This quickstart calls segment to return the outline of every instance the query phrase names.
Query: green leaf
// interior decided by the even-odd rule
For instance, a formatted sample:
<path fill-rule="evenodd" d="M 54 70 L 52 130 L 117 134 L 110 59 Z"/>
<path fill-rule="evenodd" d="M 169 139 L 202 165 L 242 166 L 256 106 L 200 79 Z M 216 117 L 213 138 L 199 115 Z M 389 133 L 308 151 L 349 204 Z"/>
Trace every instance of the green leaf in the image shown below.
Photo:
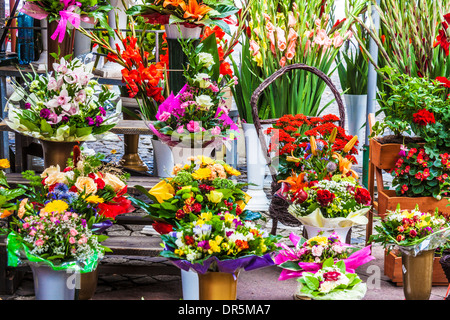
<path fill-rule="evenodd" d="M 316 290 L 318 289 L 320 284 L 318 279 L 313 276 L 305 276 L 303 278 L 307 287 L 312 290 Z"/>

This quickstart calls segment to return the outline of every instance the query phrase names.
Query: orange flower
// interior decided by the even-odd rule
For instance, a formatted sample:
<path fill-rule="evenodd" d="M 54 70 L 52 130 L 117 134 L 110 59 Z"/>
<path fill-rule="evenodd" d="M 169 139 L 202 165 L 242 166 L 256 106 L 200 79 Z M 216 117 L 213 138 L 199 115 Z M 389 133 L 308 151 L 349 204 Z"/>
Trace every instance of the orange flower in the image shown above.
<path fill-rule="evenodd" d="M 356 179 L 358 179 L 358 175 L 355 171 L 351 169 L 352 163 L 349 159 L 342 157 L 340 154 L 334 153 L 333 158 L 334 158 L 338 159 L 339 163 L 339 171 L 344 175 L 350 174 L 351 175 Z"/>
<path fill-rule="evenodd" d="M 200 4 L 200 6 L 196 0 L 189 0 L 189 4 L 187 5 L 184 3 L 180 3 L 180 6 L 185 12 L 183 17 L 186 19 L 191 19 L 200 20 L 207 13 L 213 9 L 207 6 L 208 5 Z"/>
<path fill-rule="evenodd" d="M 171 5 L 175 7 L 181 6 L 182 4 L 186 5 L 185 4 L 184 0 L 165 0 L 163 4 L 163 7 L 165 7 L 169 5 Z"/>
<path fill-rule="evenodd" d="M 303 189 L 308 186 L 308 183 L 304 181 L 304 179 L 305 173 L 303 172 L 297 175 L 293 172 L 291 173 L 293 174 L 284 180 L 277 181 L 280 182 L 284 182 L 290 185 L 290 187 L 289 191 L 292 191 L 293 194 L 299 190 Z"/>

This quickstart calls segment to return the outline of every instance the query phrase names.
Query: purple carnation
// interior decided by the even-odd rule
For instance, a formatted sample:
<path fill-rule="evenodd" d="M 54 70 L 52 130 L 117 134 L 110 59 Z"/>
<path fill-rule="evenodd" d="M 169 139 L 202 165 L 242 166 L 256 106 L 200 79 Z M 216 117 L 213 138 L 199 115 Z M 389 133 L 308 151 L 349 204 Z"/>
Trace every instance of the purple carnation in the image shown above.
<path fill-rule="evenodd" d="M 40 117 L 47 119 L 50 115 L 51 113 L 50 109 L 44 108 L 45 109 L 41 109 L 40 112 Z"/>
<path fill-rule="evenodd" d="M 86 117 L 85 119 L 88 123 L 89 127 L 90 126 L 95 124 L 95 121 L 90 117 Z"/>
<path fill-rule="evenodd" d="M 106 112 L 104 108 L 103 107 L 99 107 L 100 114 L 103 116 L 107 115 L 106 114 Z"/>

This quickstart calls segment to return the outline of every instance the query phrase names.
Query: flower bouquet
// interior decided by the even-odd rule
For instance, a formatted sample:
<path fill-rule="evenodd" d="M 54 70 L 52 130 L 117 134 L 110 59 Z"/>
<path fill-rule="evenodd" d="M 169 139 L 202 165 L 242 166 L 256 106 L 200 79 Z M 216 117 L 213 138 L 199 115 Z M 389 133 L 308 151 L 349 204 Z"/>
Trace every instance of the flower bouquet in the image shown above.
<path fill-rule="evenodd" d="M 388 211 L 384 219 L 380 221 L 380 225 L 374 227 L 377 234 L 372 235 L 368 242 L 374 242 L 383 244 L 389 251 L 394 246 L 398 246 L 402 252 L 407 252 L 412 255 L 418 255 L 421 251 L 428 250 L 433 250 L 444 245 L 450 233 L 450 226 L 446 218 L 437 213 L 433 214 L 426 212 L 421 212 L 418 206 L 411 210 L 402 210 L 398 205 L 395 211 Z"/>
<path fill-rule="evenodd" d="M 196 0 L 177 0 L 173 1 L 155 0 L 146 0 L 144 3 L 133 6 L 126 11 L 128 15 L 136 16 L 137 15 L 145 17 L 149 23 L 156 24 L 179 24 L 188 28 L 207 26 L 213 26 L 218 25 L 224 30 L 229 32 L 229 28 L 227 24 L 231 15 L 235 14 L 238 10 L 234 5 L 233 1 L 220 1 L 220 2 Z"/>
<path fill-rule="evenodd" d="M 188 60 L 188 65 L 183 72 L 187 82 L 177 95 L 172 94 L 160 105 L 154 122 L 148 125 L 153 133 L 162 141 L 171 147 L 180 146 L 191 148 L 200 148 L 208 146 L 217 146 L 227 139 L 233 140 L 238 132 L 238 127 L 228 115 L 228 111 L 225 107 L 223 97 L 225 90 L 235 84 L 235 77 L 227 81 L 221 73 L 215 33 L 212 33 L 195 48 L 191 41 L 181 41 L 183 50 Z"/>
<path fill-rule="evenodd" d="M 18 210 L 17 217 L 13 217 L 7 239 L 8 265 L 12 267 L 16 267 L 23 263 L 29 264 L 33 271 L 35 286 L 35 295 L 37 300 L 49 300 L 75 299 L 75 289 L 79 283 L 77 278 L 71 278 L 74 272 L 84 274 L 92 272 L 96 269 L 105 252 L 111 250 L 99 243 L 107 238 L 107 236 L 95 234 L 89 227 L 87 221 L 79 214 L 73 211 L 55 207 L 45 207 L 38 210 L 29 204 Z"/>
<path fill-rule="evenodd" d="M 298 280 L 299 284 L 296 296 L 301 299 L 328 300 L 361 300 L 364 296 L 367 290 L 366 285 L 361 280 L 356 273 L 347 273 L 344 261 L 333 262 L 333 258 L 325 260 L 321 269 L 314 273 L 305 272 Z"/>
<path fill-rule="evenodd" d="M 36 211 L 44 209 L 49 212 L 52 207 L 59 210 L 71 210 L 78 213 L 95 232 L 100 233 L 112 225 L 116 215 L 132 212 L 134 208 L 128 198 L 126 181 L 129 175 L 124 173 L 115 165 L 111 163 L 103 164 L 104 155 L 98 154 L 90 156 L 82 154 L 76 145 L 73 159 L 69 159 L 67 168 L 61 171 L 58 165 L 47 168 L 38 176 L 32 171 L 26 171 L 22 175 L 30 181 L 30 186 L 22 186 L 26 191 L 27 198 L 22 200 L 21 209 L 26 205 L 34 207 Z"/>
<path fill-rule="evenodd" d="M 104 85 L 97 94 L 95 88 L 98 83 L 92 79 L 93 75 L 88 68 L 77 59 L 70 61 L 61 58 L 59 62 L 54 64 L 54 74 L 49 73 L 42 75 L 34 74 L 24 78 L 24 85 L 14 84 L 15 91 L 9 100 L 8 107 L 8 118 L 4 120 L 10 128 L 22 134 L 43 140 L 72 142 L 77 141 L 93 141 L 97 136 L 104 135 L 118 123 L 121 112 L 120 101 L 110 115 L 108 102 L 115 94 Z M 18 108 L 12 104 L 24 103 L 23 108 Z"/>
<path fill-rule="evenodd" d="M 101 1 L 93 0 L 87 1 L 83 0 L 77 1 L 72 0 L 58 1 L 41 0 L 37 1 L 31 1 L 25 1 L 23 8 L 20 11 L 38 20 L 48 19 L 49 23 L 56 21 L 58 22 L 55 32 L 51 36 L 51 40 L 58 40 L 59 43 L 62 43 L 66 33 L 72 28 L 78 28 L 81 22 L 84 22 L 94 24 L 98 21 L 101 27 L 104 28 L 111 29 L 107 21 L 107 14 L 114 8 L 106 1 Z"/>
<path fill-rule="evenodd" d="M 174 177 L 162 180 L 148 192 L 139 186 L 135 187 L 148 197 L 153 203 L 149 204 L 134 198 L 130 198 L 134 203 L 146 211 L 154 221 L 153 226 L 158 233 L 165 234 L 172 230 L 176 226 L 195 221 L 199 215 L 214 212 L 226 211 L 236 216 L 256 218 L 256 214 L 244 209 L 249 197 L 242 190 L 244 184 L 237 183 L 229 178 L 240 175 L 240 172 L 223 162 L 199 155 L 197 159 L 190 159 L 191 163 L 183 166 L 176 165 L 173 170 Z"/>
<path fill-rule="evenodd" d="M 324 261 L 331 258 L 335 261 L 342 260 L 345 264 L 346 271 L 350 273 L 355 273 L 356 268 L 374 259 L 371 253 L 370 246 L 360 249 L 343 243 L 338 235 L 334 233 L 329 236 L 318 235 L 307 240 L 304 238 L 291 233 L 289 237 L 294 247 L 289 246 L 284 243 L 279 243 L 278 246 L 282 248 L 277 254 L 274 259 L 275 263 L 283 269 L 278 280 L 286 280 L 292 278 L 299 278 L 306 272 L 314 273 L 320 270 Z"/>

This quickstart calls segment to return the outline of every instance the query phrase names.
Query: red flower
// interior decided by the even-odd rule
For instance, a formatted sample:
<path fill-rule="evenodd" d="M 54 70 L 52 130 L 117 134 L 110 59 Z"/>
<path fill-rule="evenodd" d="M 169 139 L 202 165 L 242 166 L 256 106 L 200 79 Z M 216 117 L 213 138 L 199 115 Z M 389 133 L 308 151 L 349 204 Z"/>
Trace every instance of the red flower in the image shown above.
<path fill-rule="evenodd" d="M 355 198 L 356 202 L 357 202 L 360 204 L 366 205 L 370 205 L 371 201 L 371 197 L 369 192 L 367 189 L 360 187 L 356 189 Z"/>
<path fill-rule="evenodd" d="M 340 273 L 335 271 L 331 271 L 323 274 L 323 277 L 325 281 L 337 281 L 339 279 Z"/>
<path fill-rule="evenodd" d="M 450 80 L 445 77 L 437 77 L 436 80 L 442 84 L 445 86 L 443 87 L 450 88 Z"/>
<path fill-rule="evenodd" d="M 414 237 L 417 236 L 417 231 L 415 229 L 411 229 L 409 233 L 410 237 Z"/>
<path fill-rule="evenodd" d="M 446 34 L 444 30 L 440 28 L 438 36 L 437 35 L 436 40 L 434 43 L 434 47 L 436 47 L 440 45 L 441 47 L 444 51 L 446 56 L 450 55 L 449 54 L 449 51 L 450 43 L 448 42 Z"/>
<path fill-rule="evenodd" d="M 103 179 L 96 179 L 94 180 L 97 185 L 98 190 L 99 189 L 103 189 L 105 187 L 105 183 Z"/>
<path fill-rule="evenodd" d="M 195 239 L 191 236 L 187 235 L 185 237 L 185 244 L 187 245 L 191 245 L 195 243 Z"/>
<path fill-rule="evenodd" d="M 317 193 L 316 198 L 320 205 L 324 207 L 328 206 L 334 199 L 335 197 L 335 195 L 328 190 L 323 190 L 321 189 L 317 191 Z"/>
<path fill-rule="evenodd" d="M 432 124 L 436 123 L 435 122 L 434 114 L 425 109 L 421 109 L 423 110 L 420 110 L 416 113 L 413 114 L 413 122 L 421 126 L 424 126 L 430 123 Z"/>
<path fill-rule="evenodd" d="M 155 231 L 157 231 L 160 235 L 166 234 L 172 231 L 173 230 L 173 226 L 167 223 L 162 222 L 158 222 L 154 221 L 152 225 Z"/>
<path fill-rule="evenodd" d="M 98 206 L 99 214 L 100 214 L 105 217 L 110 218 L 114 218 L 118 215 L 131 212 L 134 211 L 135 208 L 131 205 L 131 201 L 127 199 L 124 197 L 114 197 L 112 202 L 104 203 L 100 203 Z"/>

